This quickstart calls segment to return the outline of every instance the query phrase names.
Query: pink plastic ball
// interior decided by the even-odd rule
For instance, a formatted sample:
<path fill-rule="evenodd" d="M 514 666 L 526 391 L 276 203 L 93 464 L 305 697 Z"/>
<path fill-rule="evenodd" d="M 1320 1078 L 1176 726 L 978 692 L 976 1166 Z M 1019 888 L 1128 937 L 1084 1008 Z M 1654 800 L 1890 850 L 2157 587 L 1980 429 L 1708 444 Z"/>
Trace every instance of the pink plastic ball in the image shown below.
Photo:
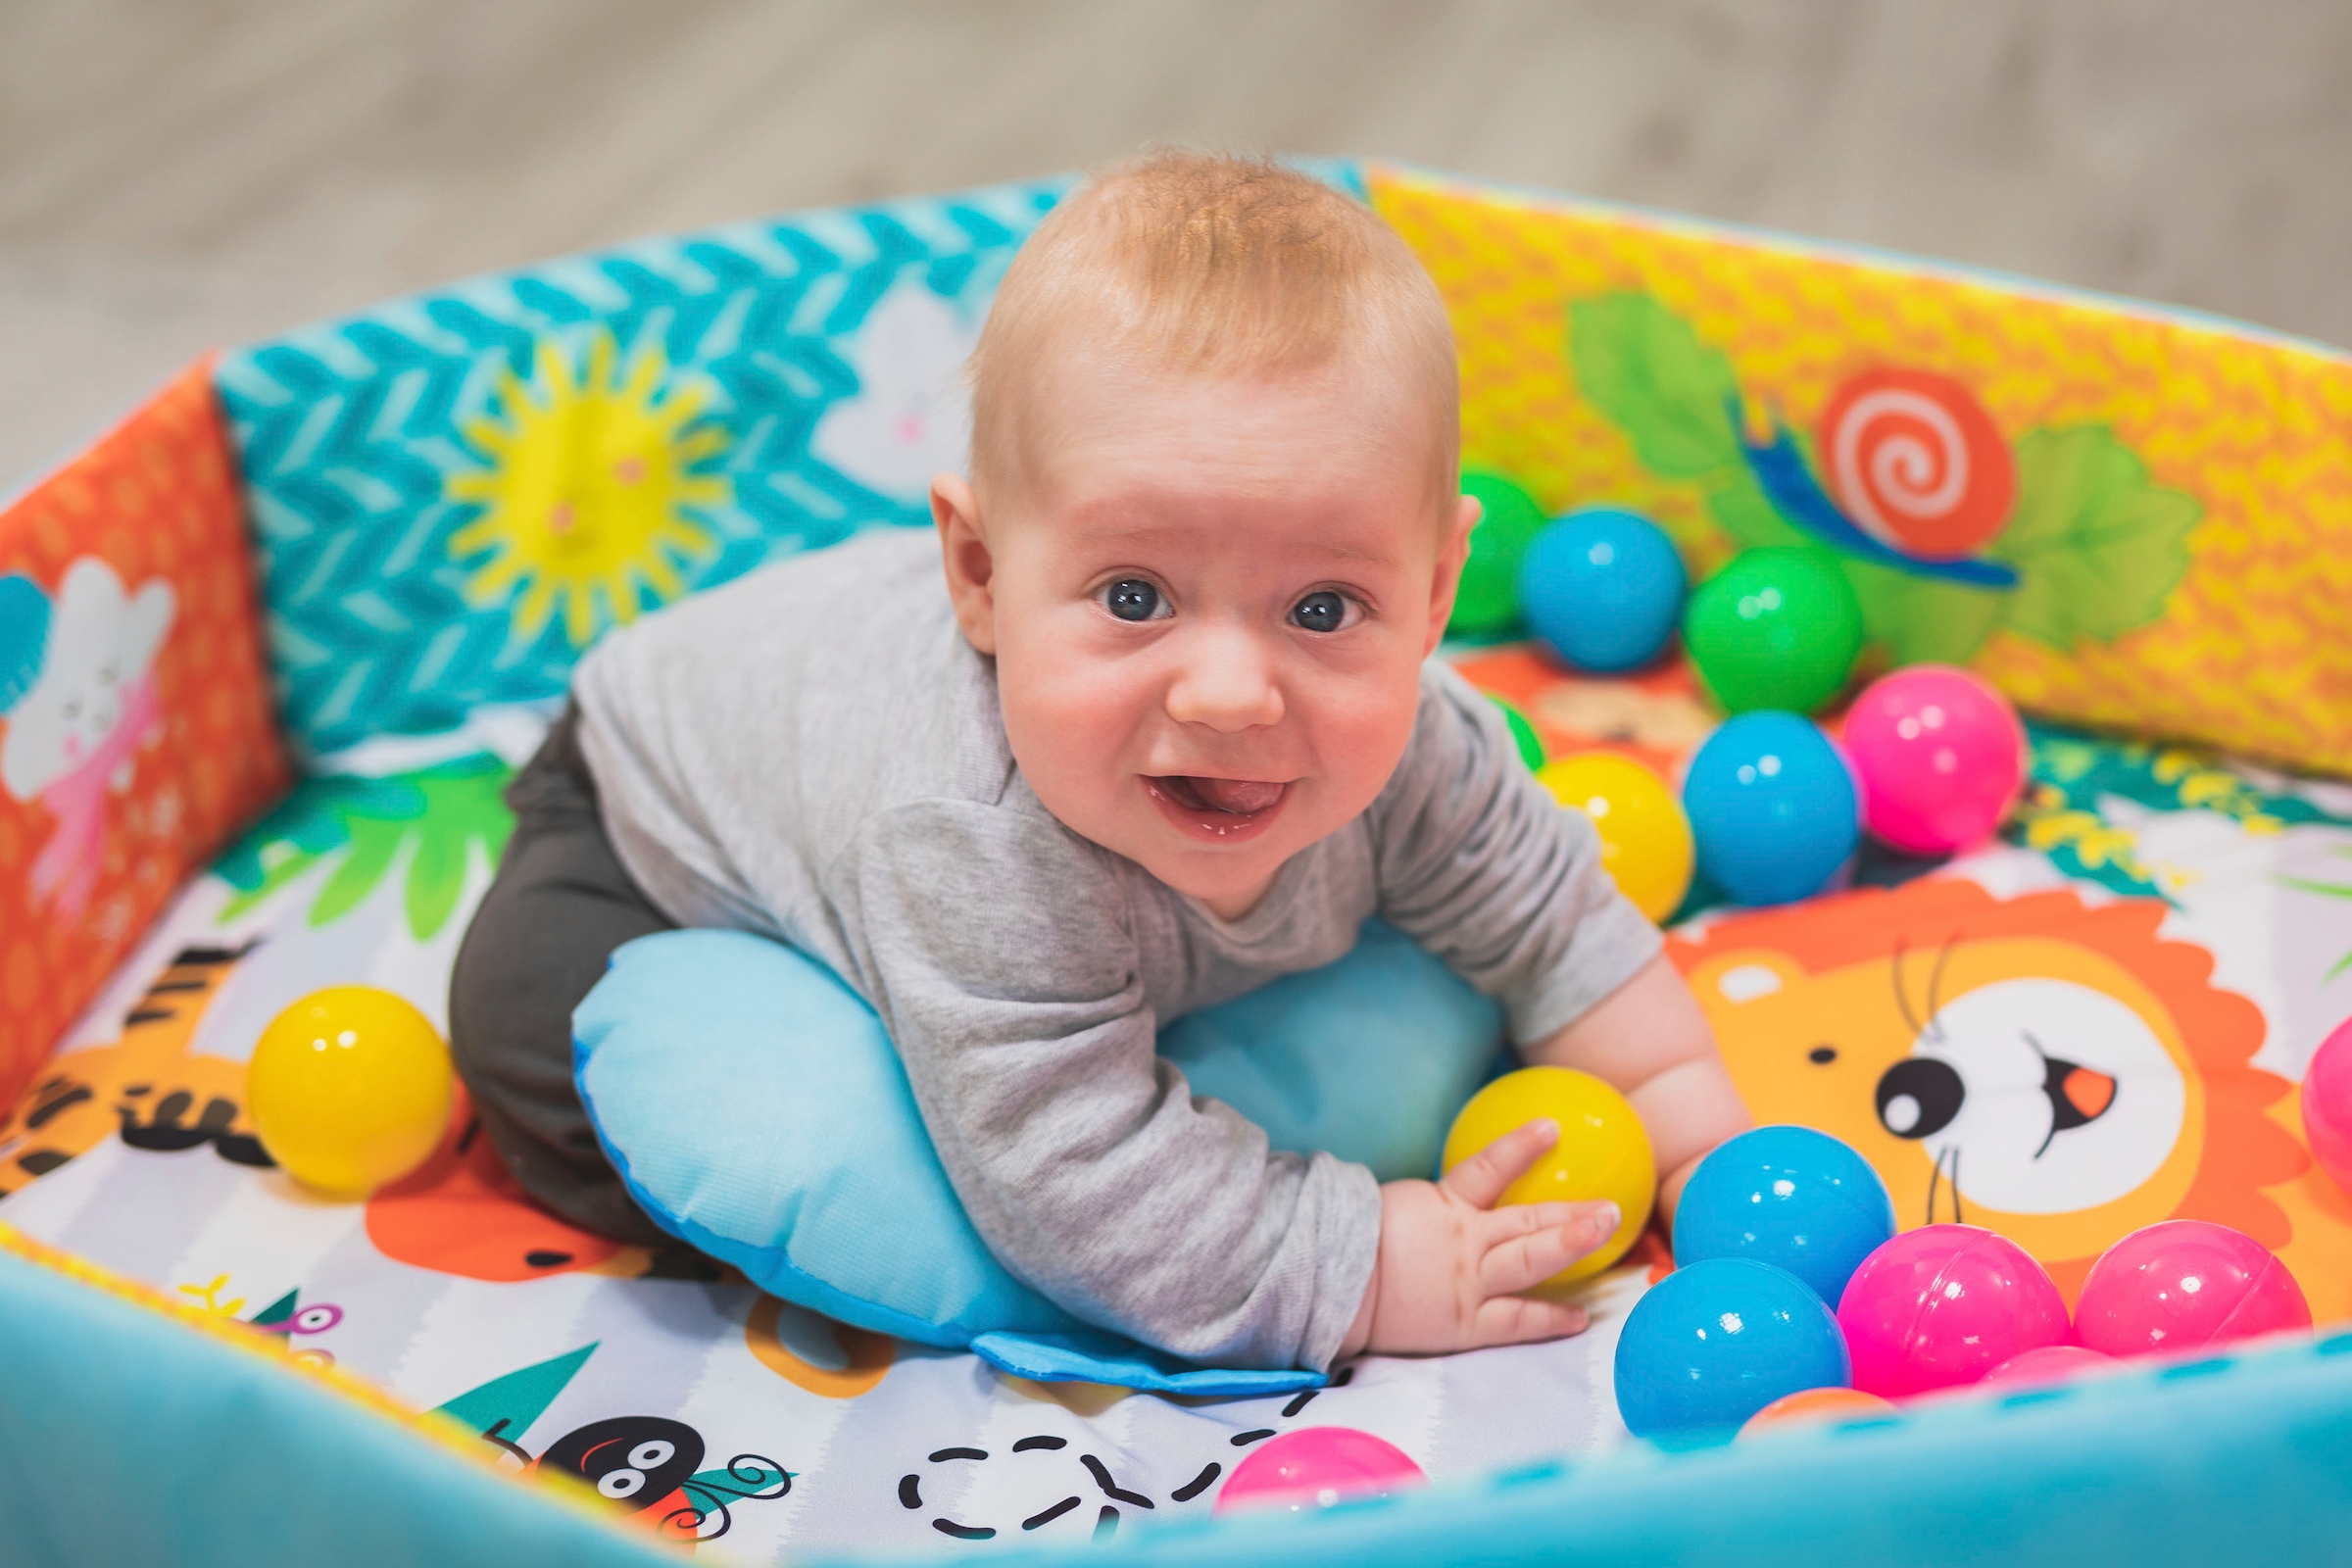
<path fill-rule="evenodd" d="M 2352 1018 L 2339 1025 L 2317 1050 L 2306 1068 L 2300 1099 L 2307 1145 L 2316 1159 L 2335 1182 L 2352 1193 Z"/>
<path fill-rule="evenodd" d="M 1928 1226 L 1895 1236 L 1871 1253 L 1848 1281 L 1837 1313 L 1851 1355 L 1854 1388 L 1895 1398 L 1975 1383 L 1993 1367 L 2036 1348 L 2072 1343 L 2065 1302 L 2044 1269 L 2013 1242 L 1980 1227 L 1948 1224 Z"/>
<path fill-rule="evenodd" d="M 1979 677 L 1948 665 L 1916 665 L 1897 670 L 1870 684 L 1854 702 L 1843 726 L 1843 742 L 1862 779 L 1866 830 L 1891 847 L 1912 854 L 1946 854 L 1980 844 L 1996 829 L 2022 785 L 2027 753 L 2025 732 L 2009 703 Z"/>
<path fill-rule="evenodd" d="M 2193 1349 L 2281 1330 L 2311 1327 L 2313 1318 L 2301 1289 L 2285 1266 L 2258 1242 L 2228 1226 L 2197 1220 L 2171 1220 L 2142 1228 L 2118 1241 L 2091 1266 L 2078 1303 L 2077 1328 L 2081 1344 L 2115 1356 Z"/>
<path fill-rule="evenodd" d="M 1984 1385 L 2004 1385 L 2016 1387 L 2047 1387 L 2117 1365 L 2110 1355 L 2076 1345 L 2052 1345 L 2034 1348 L 2014 1356 L 1988 1371 L 1982 1381 Z"/>
<path fill-rule="evenodd" d="M 1298 1429 L 1265 1442 L 1239 1464 L 1221 1489 L 1213 1509 L 1218 1515 L 1239 1508 L 1277 1508 L 1305 1512 L 1347 1499 L 1381 1495 L 1426 1484 L 1426 1475 L 1412 1459 L 1391 1444 L 1369 1434 L 1341 1426 Z"/>

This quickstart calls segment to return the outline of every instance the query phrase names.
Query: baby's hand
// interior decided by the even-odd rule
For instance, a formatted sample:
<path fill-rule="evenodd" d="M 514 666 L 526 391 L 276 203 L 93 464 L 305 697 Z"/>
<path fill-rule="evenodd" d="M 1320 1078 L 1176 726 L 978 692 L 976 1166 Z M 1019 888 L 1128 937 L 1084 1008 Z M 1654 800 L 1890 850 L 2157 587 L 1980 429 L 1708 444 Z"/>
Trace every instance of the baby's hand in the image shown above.
<path fill-rule="evenodd" d="M 1591 1252 L 1614 1233 L 1622 1218 L 1613 1202 L 1553 1202 L 1494 1207 L 1505 1189 L 1558 1141 L 1559 1126 L 1546 1118 L 1519 1127 L 1448 1172 L 1441 1182 L 1399 1181 L 1383 1184 L 1380 1246 L 1372 1282 L 1341 1352 L 1436 1353 L 1572 1336 L 1588 1326 L 1582 1306 L 1518 1296 Z"/>

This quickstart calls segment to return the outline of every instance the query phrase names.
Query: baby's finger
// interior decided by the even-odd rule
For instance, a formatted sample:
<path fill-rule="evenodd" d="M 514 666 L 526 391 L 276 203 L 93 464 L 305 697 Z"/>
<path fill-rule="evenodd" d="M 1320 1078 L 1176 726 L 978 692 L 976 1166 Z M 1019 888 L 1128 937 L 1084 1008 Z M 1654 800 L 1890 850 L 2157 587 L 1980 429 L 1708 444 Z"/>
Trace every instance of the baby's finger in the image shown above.
<path fill-rule="evenodd" d="M 1469 1327 L 1468 1348 L 1559 1339 L 1581 1333 L 1588 1325 L 1588 1313 L 1581 1305 L 1514 1296 L 1491 1298 L 1476 1309 Z"/>
<path fill-rule="evenodd" d="M 1480 1260 L 1480 1288 L 1494 1295 L 1514 1294 L 1531 1288 L 1592 1252 L 1614 1233 L 1622 1219 L 1616 1203 L 1603 1201 L 1586 1203 L 1538 1205 L 1543 1208 L 1568 1211 L 1549 1223 L 1530 1228 L 1494 1227 L 1502 1232 Z M 1516 1211 L 1499 1209 L 1494 1217 L 1517 1219 Z"/>
<path fill-rule="evenodd" d="M 1441 1187 L 1480 1209 L 1492 1208 L 1504 1191 L 1559 1141 L 1559 1123 L 1549 1118 L 1541 1118 L 1514 1129 L 1447 1172 L 1440 1182 Z"/>

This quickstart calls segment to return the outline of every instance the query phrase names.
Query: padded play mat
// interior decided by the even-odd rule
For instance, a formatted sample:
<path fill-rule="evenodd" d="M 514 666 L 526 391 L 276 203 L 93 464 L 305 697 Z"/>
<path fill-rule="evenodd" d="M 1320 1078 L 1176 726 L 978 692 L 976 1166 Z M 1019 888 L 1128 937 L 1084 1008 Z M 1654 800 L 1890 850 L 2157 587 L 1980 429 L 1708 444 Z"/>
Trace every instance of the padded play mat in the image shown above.
<path fill-rule="evenodd" d="M 2352 1200 L 2305 1153 L 2293 1092 L 2311 1052 L 2352 1009 L 2352 359 L 2238 326 L 2027 283 L 1367 165 L 1315 165 L 1385 213 L 1429 263 L 1461 336 L 1467 463 L 1510 473 L 1550 510 L 1605 500 L 1656 515 L 1700 571 L 1745 545 L 1809 541 L 1842 553 L 1881 660 L 1969 662 L 2033 715 L 2030 790 L 2000 841 L 1940 865 L 1865 850 L 1842 890 L 1785 909 L 1734 910 L 1696 892 L 1671 941 L 1758 1120 L 1806 1122 L 1845 1138 L 1886 1177 L 1902 1224 L 1982 1222 L 2033 1250 L 2069 1295 L 2109 1241 L 2174 1215 L 2225 1221 L 2279 1252 L 2309 1295 L 2318 1335 L 2025 1396 L 1931 1399 L 1893 1420 L 1671 1457 L 1628 1439 L 1610 1386 L 1623 1314 L 1669 1260 L 1654 1235 L 1592 1291 L 1593 1328 L 1576 1340 L 1426 1360 L 1362 1358 L 1321 1392 L 1210 1401 L 1027 1381 L 779 1303 L 688 1250 L 616 1247 L 525 1202 L 462 1105 L 432 1161 L 362 1205 L 310 1198 L 269 1163 L 243 1109 L 243 1059 L 279 1007 L 333 982 L 388 987 L 441 1021 L 449 963 L 512 825 L 499 793 L 554 713 L 573 661 L 604 627 L 787 552 L 926 518 L 923 488 L 965 439 L 955 377 L 1005 261 L 1065 181 L 809 215 L 633 245 L 434 291 L 208 361 L 0 514 L 0 1540 L 11 1562 L 642 1562 L 680 1550 L 744 1563 L 1070 1547 L 1186 1561 L 2186 1562 L 2243 1548 L 2282 1561 L 2346 1561 L 2352 1491 Z M 1715 722 L 1684 667 L 1584 680 L 1508 642 L 1448 650 L 1476 683 L 1520 705 L 1554 752 L 1604 745 L 1671 769 Z M 1404 1448 L 1438 1483 L 1429 1493 L 1304 1518 L 1208 1520 L 1219 1481 L 1256 1442 L 1315 1423 L 1364 1428 Z M 1872 501 L 1871 417 L 1925 407 L 1979 477 L 1929 523 Z M 1931 1134 L 1882 1121 L 1877 1086 L 1925 1044 L 1957 1071 L 1964 1096 Z"/>

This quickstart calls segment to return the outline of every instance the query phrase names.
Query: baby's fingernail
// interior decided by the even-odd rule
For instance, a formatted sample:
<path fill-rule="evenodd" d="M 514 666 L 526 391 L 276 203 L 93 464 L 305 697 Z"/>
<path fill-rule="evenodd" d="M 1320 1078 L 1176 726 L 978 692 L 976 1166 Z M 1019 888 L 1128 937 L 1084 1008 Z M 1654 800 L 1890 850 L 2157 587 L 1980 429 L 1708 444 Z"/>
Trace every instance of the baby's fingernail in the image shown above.
<path fill-rule="evenodd" d="M 1615 1233 L 1622 1221 L 1621 1209 L 1612 1201 L 1602 1201 L 1592 1221 L 1593 1229 L 1604 1238 Z"/>

